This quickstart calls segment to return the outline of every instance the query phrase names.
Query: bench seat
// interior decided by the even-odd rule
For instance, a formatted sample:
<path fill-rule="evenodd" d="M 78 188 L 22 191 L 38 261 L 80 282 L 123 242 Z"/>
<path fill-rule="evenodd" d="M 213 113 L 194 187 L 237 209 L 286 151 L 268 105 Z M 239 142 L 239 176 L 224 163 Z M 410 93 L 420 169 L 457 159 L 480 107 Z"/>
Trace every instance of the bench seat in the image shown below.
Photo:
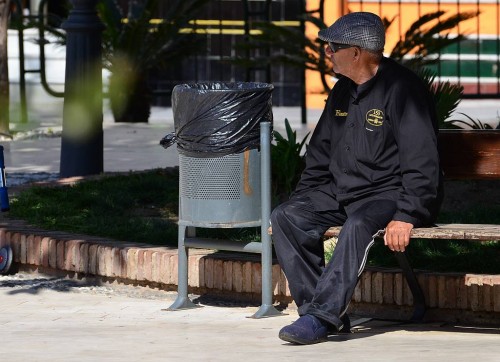
<path fill-rule="evenodd" d="M 439 224 L 433 227 L 416 228 L 412 230 L 411 238 L 432 239 L 443 239 L 466 240 L 489 241 L 500 241 L 500 225 L 484 224 Z M 337 237 L 341 231 L 341 226 L 329 228 L 325 234 L 325 238 Z"/>

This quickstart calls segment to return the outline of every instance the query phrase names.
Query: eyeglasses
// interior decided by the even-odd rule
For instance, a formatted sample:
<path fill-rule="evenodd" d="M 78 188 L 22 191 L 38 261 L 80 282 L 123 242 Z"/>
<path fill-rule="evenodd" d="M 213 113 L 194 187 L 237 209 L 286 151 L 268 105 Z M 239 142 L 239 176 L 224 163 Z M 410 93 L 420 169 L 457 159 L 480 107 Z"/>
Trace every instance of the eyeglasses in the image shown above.
<path fill-rule="evenodd" d="M 329 42 L 328 41 L 328 45 L 331 51 L 334 53 L 338 52 L 339 50 L 344 49 L 351 48 L 352 46 L 353 45 L 344 44 Z"/>

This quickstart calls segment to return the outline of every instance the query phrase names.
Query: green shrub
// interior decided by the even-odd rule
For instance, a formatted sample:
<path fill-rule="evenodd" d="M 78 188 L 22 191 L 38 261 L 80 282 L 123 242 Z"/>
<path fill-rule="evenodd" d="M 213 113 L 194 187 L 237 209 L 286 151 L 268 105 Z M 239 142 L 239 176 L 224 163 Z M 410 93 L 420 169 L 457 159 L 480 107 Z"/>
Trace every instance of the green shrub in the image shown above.
<path fill-rule="evenodd" d="M 310 133 L 305 136 L 303 140 L 299 142 L 297 140 L 297 132 L 293 131 L 289 123 L 288 119 L 285 119 L 286 139 L 278 132 L 274 130 L 274 136 L 275 144 L 271 145 L 272 177 L 272 193 L 274 198 L 273 203 L 279 203 L 286 199 L 294 189 L 305 166 L 305 158 L 302 152 L 304 146 Z"/>

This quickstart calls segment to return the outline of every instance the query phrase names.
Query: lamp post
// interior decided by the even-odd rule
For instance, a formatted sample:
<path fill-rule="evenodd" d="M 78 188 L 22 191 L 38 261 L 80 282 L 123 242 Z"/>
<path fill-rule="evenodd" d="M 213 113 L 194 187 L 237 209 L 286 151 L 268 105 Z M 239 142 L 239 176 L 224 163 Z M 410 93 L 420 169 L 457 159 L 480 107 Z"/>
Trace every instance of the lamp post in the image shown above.
<path fill-rule="evenodd" d="M 67 34 L 66 57 L 65 88 L 63 115 L 63 125 L 61 146 L 60 173 L 61 177 L 80 176 L 98 174 L 103 171 L 103 159 L 102 68 L 101 52 L 102 33 L 104 26 L 97 15 L 96 6 L 98 0 L 71 0 L 73 7 L 69 14 L 68 19 L 61 25 Z"/>

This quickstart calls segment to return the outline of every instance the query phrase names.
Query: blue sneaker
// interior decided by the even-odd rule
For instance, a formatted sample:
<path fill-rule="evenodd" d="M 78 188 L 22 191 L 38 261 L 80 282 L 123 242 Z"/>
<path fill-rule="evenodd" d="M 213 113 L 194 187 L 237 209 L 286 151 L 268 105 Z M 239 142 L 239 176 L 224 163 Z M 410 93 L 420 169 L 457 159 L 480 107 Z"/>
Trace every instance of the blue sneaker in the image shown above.
<path fill-rule="evenodd" d="M 293 323 L 282 328 L 279 333 L 279 338 L 285 341 L 296 344 L 307 345 L 327 341 L 328 331 L 327 323 L 312 315 L 307 314 L 302 316 Z"/>

